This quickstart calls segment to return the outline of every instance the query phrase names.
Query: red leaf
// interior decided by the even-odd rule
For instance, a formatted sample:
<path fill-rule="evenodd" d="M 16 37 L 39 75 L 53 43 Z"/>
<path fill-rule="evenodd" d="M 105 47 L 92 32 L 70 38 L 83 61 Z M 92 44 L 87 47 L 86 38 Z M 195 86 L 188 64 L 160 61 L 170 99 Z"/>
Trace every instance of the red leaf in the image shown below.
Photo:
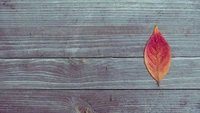
<path fill-rule="evenodd" d="M 148 41 L 145 48 L 144 54 L 144 58 L 145 64 L 147 68 L 147 69 L 151 75 L 157 82 L 158 86 L 160 85 L 160 81 L 162 80 L 169 70 L 170 69 L 171 59 L 171 52 L 169 44 L 167 42 L 162 35 L 158 28 L 158 26 L 156 26 L 154 30 L 152 35 Z"/>

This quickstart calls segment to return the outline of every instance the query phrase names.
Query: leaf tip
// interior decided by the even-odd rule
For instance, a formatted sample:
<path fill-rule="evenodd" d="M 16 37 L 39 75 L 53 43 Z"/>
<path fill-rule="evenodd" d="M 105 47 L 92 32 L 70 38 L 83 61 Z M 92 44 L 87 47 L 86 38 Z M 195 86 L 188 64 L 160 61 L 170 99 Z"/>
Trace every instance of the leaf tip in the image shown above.
<path fill-rule="evenodd" d="M 157 24 L 154 29 L 154 33 L 158 33 L 159 31 Z"/>

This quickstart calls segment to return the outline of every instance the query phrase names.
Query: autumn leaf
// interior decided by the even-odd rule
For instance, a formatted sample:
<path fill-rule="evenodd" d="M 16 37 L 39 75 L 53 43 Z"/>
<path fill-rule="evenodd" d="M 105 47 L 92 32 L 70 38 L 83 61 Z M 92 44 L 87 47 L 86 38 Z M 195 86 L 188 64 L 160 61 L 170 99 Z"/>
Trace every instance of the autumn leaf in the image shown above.
<path fill-rule="evenodd" d="M 151 75 L 157 82 L 158 86 L 160 86 L 160 82 L 165 76 L 169 70 L 170 69 L 171 59 L 171 52 L 169 44 L 167 42 L 162 35 L 158 28 L 158 26 L 156 26 L 152 34 L 152 35 L 148 41 L 145 48 L 144 53 L 144 61 L 147 68 L 147 69 Z"/>

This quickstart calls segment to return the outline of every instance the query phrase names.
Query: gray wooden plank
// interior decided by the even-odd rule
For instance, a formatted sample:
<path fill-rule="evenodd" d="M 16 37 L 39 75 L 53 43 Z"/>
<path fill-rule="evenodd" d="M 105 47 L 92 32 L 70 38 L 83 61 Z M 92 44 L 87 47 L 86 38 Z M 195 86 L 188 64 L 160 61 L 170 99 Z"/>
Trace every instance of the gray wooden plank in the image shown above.
<path fill-rule="evenodd" d="M 32 36 L 21 36 L 17 37 L 1 36 L 0 41 L 0 58 L 26 58 L 30 57 L 35 58 L 42 58 L 63 57 L 67 58 L 72 57 L 143 57 L 143 51 L 147 41 L 151 34 L 147 35 L 123 35 L 94 35 L 88 36 L 76 35 L 64 37 L 43 37 L 39 36 L 39 37 L 31 35 Z M 165 36 L 165 37 L 171 47 L 173 57 L 193 57 L 200 56 L 200 52 L 198 52 L 200 48 L 200 44 L 199 35 L 175 35 L 177 36 L 169 35 Z"/>
<path fill-rule="evenodd" d="M 59 0 L 61 1 L 50 0 L 46 1 L 14 0 L 4 0 L 0 2 L 0 58 L 12 58 L 43 57 L 142 57 L 145 44 L 152 32 L 155 25 L 158 25 L 165 38 L 171 44 L 173 56 L 200 56 L 200 52 L 192 52 L 199 50 L 200 22 L 199 16 L 200 12 L 200 2 L 195 0 L 172 1 L 168 0 L 143 0 L 139 1 L 135 0 L 115 1 L 117 0 L 105 1 L 95 0 L 89 1 L 81 0 L 71 1 Z"/>
<path fill-rule="evenodd" d="M 121 25 L 119 26 L 128 25 L 143 25 L 147 24 L 152 25 L 158 24 L 165 25 L 182 25 L 180 26 L 189 25 L 193 25 L 194 27 L 194 22 L 199 24 L 199 1 L 193 1 L 189 0 L 181 1 L 168 1 L 162 0 L 158 1 L 152 0 L 146 1 L 148 0 L 143 0 L 139 1 L 135 0 L 119 2 L 115 2 L 115 0 L 97 2 L 99 1 L 82 1 L 84 0 L 70 2 L 68 1 L 42 1 L 44 2 L 38 1 L 34 2 L 29 0 L 27 1 L 15 0 L 11 0 L 13 1 L 1 2 L 1 11 L 2 17 L 0 18 L 4 21 L 0 25 L 6 25 L 5 27 L 16 25 L 19 26 L 53 26 L 84 25 L 88 26 L 89 25 L 95 26 L 110 25 Z M 9 17 L 12 16 L 12 18 Z"/>
<path fill-rule="evenodd" d="M 97 113 L 161 113 L 159 112 L 166 113 L 200 113 L 200 97 L 199 99 L 200 91 L 198 90 L 123 90 L 125 91 L 119 90 L 101 90 L 103 91 L 97 90 L 88 91 L 82 90 L 78 91 L 56 90 L 3 90 L 0 95 L 0 112 L 5 113 L 37 113 L 42 113 L 46 112 L 51 113 L 78 113 L 74 110 L 77 105 L 81 105 L 85 107 L 89 108 L 93 110 Z M 80 113 L 86 113 L 85 111 Z M 87 113 L 93 113 L 92 111 Z"/>
<path fill-rule="evenodd" d="M 200 85 L 199 80 L 200 82 L 199 70 L 200 72 L 200 58 L 173 58 L 170 71 L 161 83 L 160 87 L 157 86 L 156 83 L 148 73 L 144 64 L 143 58 L 94 58 L 87 59 L 0 59 L 0 89 L 195 89 L 193 88 L 199 89 Z"/>

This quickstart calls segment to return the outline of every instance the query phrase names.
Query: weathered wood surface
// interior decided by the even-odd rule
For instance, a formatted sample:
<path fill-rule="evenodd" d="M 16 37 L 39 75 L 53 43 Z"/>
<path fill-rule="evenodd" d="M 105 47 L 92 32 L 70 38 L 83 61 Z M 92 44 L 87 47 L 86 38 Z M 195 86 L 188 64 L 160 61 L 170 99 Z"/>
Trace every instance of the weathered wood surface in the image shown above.
<path fill-rule="evenodd" d="M 0 60 L 0 70 L 1 74 L 0 79 L 0 89 L 63 89 L 173 89 L 189 89 L 187 88 L 196 89 L 200 89 L 200 78 L 199 74 L 200 70 L 200 58 L 173 58 L 170 71 L 165 78 L 161 82 L 161 87 L 157 87 L 156 83 L 151 77 L 147 71 L 144 63 L 143 58 L 108 58 L 96 59 L 93 58 L 89 59 L 8 59 Z"/>
<path fill-rule="evenodd" d="M 147 41 L 149 38 L 154 27 L 150 27 L 153 29 L 149 30 L 149 35 L 111 35 L 97 35 L 85 36 L 79 35 L 81 36 L 55 37 L 40 37 L 18 36 L 0 36 L 0 58 L 53 58 L 60 57 L 64 58 L 75 57 L 128 57 L 143 57 L 143 51 Z M 200 52 L 198 52 L 200 49 L 200 38 L 199 40 L 200 35 L 186 35 L 188 36 L 180 35 L 166 35 L 165 37 L 169 43 L 171 47 L 173 57 L 195 57 L 200 56 Z"/>
<path fill-rule="evenodd" d="M 141 1 L 135 0 L 115 1 L 117 0 L 107 1 L 98 0 L 86 1 L 79 0 L 71 2 L 71 1 L 62 0 L 58 1 L 52 0 L 45 1 L 13 0 L 2 0 L 0 4 L 0 58 L 18 58 L 37 57 L 41 58 L 52 57 L 143 57 L 143 49 L 152 32 L 155 25 L 159 26 L 162 33 L 171 46 L 173 55 L 174 57 L 179 56 L 187 56 L 191 57 L 196 56 L 200 56 L 200 52 L 194 52 L 200 50 L 200 42 L 199 38 L 200 34 L 200 21 L 199 17 L 200 11 L 200 4 L 198 0 L 184 0 L 180 1 L 162 0 L 143 0 Z"/>
<path fill-rule="evenodd" d="M 179 90 L 128 90 L 130 91 L 124 90 L 115 90 L 103 91 L 95 90 L 91 91 L 87 90 L 88 91 L 82 90 L 77 91 L 45 90 L 3 90 L 0 95 L 0 112 L 3 113 L 45 113 L 77 113 L 73 112 L 76 104 L 83 105 L 93 110 L 98 113 L 200 113 L 200 90 L 189 90 L 187 91 Z M 86 112 L 81 112 L 84 113 Z"/>
<path fill-rule="evenodd" d="M 200 80 L 199 72 L 200 62 L 200 38 L 200 0 L 183 0 L 179 1 L 165 0 L 125 0 L 121 1 L 117 0 L 72 0 L 44 0 L 40 1 L 32 0 L 0 0 L 0 99 L 0 113 L 7 113 L 74 113 L 74 107 L 76 103 L 82 104 L 93 109 L 98 113 L 196 113 L 200 113 L 200 100 L 199 96 Z M 164 36 L 171 46 L 173 59 L 171 68 L 168 74 L 161 83 L 161 87 L 157 87 L 155 82 L 151 77 L 144 66 L 143 57 L 143 49 L 152 32 L 155 25 L 158 25 Z M 80 89 L 94 89 L 92 90 L 78 90 Z M 94 90 L 96 89 L 105 89 L 103 90 Z"/>

